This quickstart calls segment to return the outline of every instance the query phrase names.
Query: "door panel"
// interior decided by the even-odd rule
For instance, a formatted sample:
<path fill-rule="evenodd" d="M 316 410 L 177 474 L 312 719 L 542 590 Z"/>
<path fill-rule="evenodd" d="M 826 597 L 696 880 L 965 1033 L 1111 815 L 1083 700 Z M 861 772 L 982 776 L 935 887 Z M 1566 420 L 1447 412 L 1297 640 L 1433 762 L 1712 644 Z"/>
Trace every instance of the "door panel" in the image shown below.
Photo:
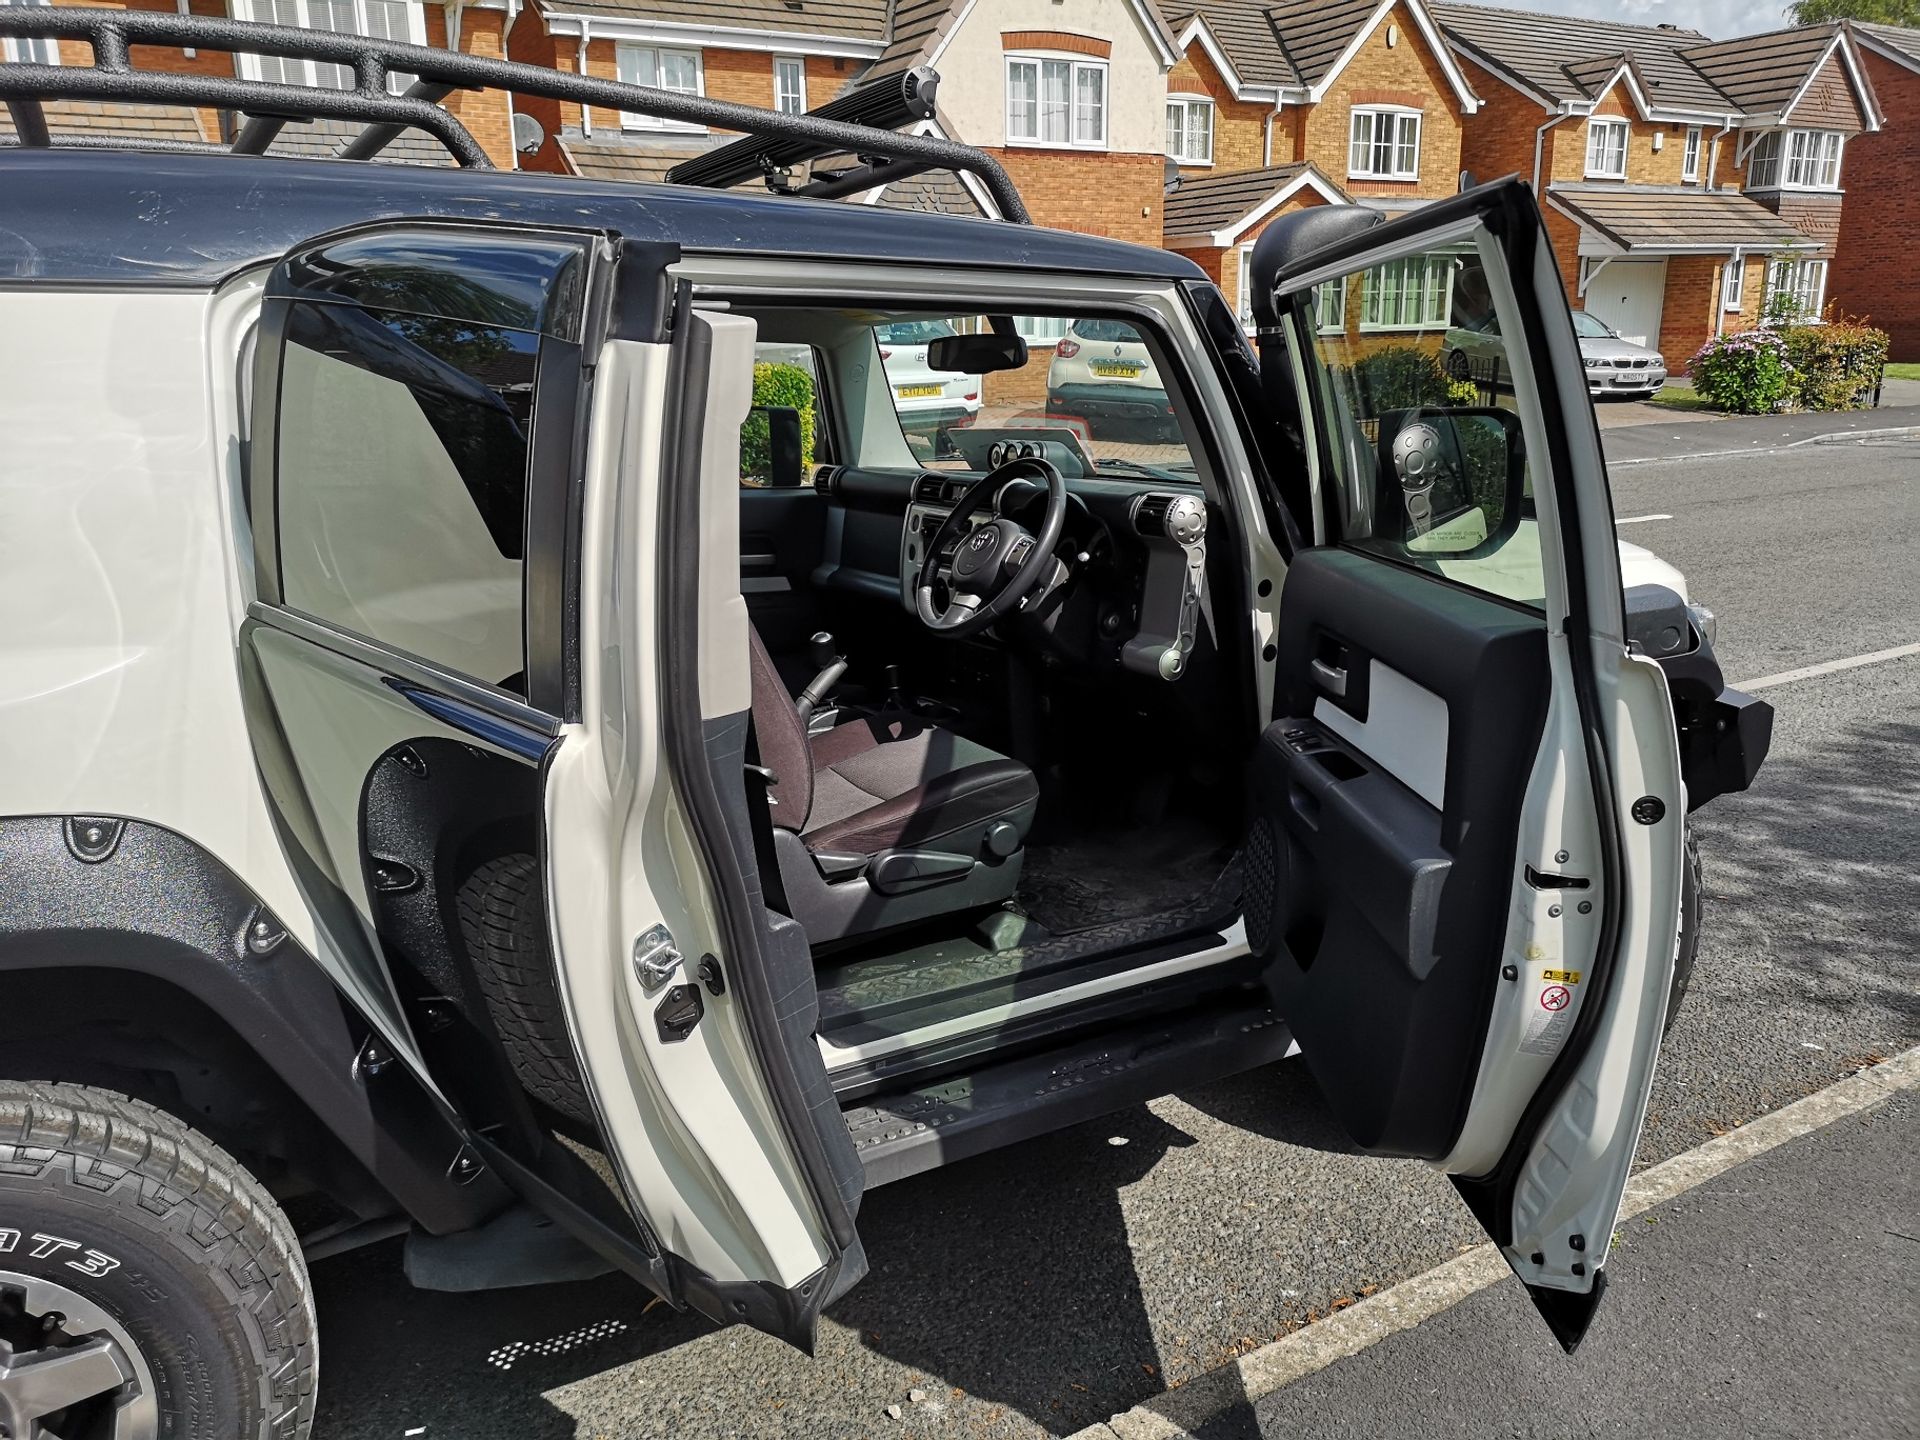
<path fill-rule="evenodd" d="M 823 618 L 812 575 L 823 559 L 828 500 L 809 485 L 796 487 L 741 486 L 739 494 L 740 532 L 740 582 L 751 619 L 769 648 L 778 655 L 803 649 L 808 636 L 822 627 Z"/>
<path fill-rule="evenodd" d="M 1253 762 L 1247 929 L 1277 1003 L 1334 1110 L 1366 1149 L 1432 1161 L 1448 1171 L 1565 1346 L 1578 1344 L 1604 1286 L 1601 1269 L 1652 1082 L 1677 933 L 1683 805 L 1674 719 L 1660 667 L 1628 653 L 1610 497 L 1563 287 L 1529 190 L 1502 181 L 1295 255 L 1286 216 L 1262 233 L 1253 265 L 1277 321 L 1261 331 L 1263 370 L 1297 387 L 1333 548 L 1304 552 L 1292 564 L 1281 595 L 1275 715 Z M 1482 407 L 1445 373 L 1446 336 L 1464 331 L 1499 337 L 1513 388 Z"/>
<path fill-rule="evenodd" d="M 1299 556 L 1284 582 L 1280 606 L 1278 719 L 1263 737 L 1255 767 L 1257 813 L 1273 830 L 1277 878 L 1264 924 L 1276 947 L 1269 985 L 1309 1064 L 1358 1143 L 1382 1153 L 1438 1160 L 1451 1151 L 1471 1095 L 1495 970 L 1481 961 L 1500 948 L 1507 910 L 1484 897 L 1504 894 L 1528 771 L 1512 759 L 1537 750 L 1549 686 L 1544 619 L 1359 553 L 1318 548 Z M 1372 670 L 1360 716 L 1329 695 L 1329 669 Z M 1349 1044 L 1357 1017 L 1363 1017 L 1361 1044 Z"/>

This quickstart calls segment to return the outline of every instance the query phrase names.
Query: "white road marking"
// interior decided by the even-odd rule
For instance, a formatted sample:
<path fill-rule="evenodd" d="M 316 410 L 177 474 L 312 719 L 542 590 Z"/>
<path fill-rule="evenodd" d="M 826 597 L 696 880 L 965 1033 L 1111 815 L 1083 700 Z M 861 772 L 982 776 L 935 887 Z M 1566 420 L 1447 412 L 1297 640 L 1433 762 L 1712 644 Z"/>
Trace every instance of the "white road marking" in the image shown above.
<path fill-rule="evenodd" d="M 1616 518 L 1616 526 L 1655 521 L 1671 520 L 1674 516 L 1664 513 L 1658 513 L 1631 517 Z"/>
<path fill-rule="evenodd" d="M 1920 643 L 1911 643 L 1861 655 L 1834 660 L 1737 683 L 1731 688 L 1750 693 L 1834 673 L 1902 658 L 1920 653 Z"/>
<path fill-rule="evenodd" d="M 1231 1407 L 1244 1406 L 1430 1318 L 1512 1274 L 1497 1248 L 1488 1242 L 1437 1267 L 1339 1311 L 1111 1419 L 1081 1431 L 1069 1440 L 1186 1440 L 1194 1430 Z M 1906 1090 L 1920 1088 L 1920 1047 L 1916 1047 L 1648 1169 L 1632 1178 L 1618 1218 L 1627 1220 L 1690 1191 L 1738 1165 Z"/>

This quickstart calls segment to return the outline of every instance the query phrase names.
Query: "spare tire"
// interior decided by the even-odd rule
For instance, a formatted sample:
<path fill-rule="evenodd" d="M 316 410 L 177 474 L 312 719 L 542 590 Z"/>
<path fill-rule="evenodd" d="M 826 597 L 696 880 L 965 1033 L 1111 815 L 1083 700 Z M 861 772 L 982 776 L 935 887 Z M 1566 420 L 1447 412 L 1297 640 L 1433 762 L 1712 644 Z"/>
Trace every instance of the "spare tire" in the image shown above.
<path fill-rule="evenodd" d="M 462 932 L 486 1005 L 518 1080 L 531 1097 L 565 1117 L 588 1127 L 594 1124 L 592 1108 L 583 1085 L 555 979 L 548 939 L 541 871 L 536 856 L 515 853 L 483 864 L 459 888 L 457 903 Z"/>

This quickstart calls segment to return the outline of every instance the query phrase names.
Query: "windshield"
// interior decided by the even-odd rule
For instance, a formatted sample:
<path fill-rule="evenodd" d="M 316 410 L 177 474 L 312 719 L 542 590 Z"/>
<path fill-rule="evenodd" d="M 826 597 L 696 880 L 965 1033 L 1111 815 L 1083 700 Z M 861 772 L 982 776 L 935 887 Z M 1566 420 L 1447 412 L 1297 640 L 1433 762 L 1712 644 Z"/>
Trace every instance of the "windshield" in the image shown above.
<path fill-rule="evenodd" d="M 1608 327 L 1584 311 L 1572 311 L 1572 318 L 1576 334 L 1580 338 L 1592 338 L 1597 339 L 1612 338 L 1612 332 Z"/>
<path fill-rule="evenodd" d="M 900 368 L 898 357 L 888 361 L 889 394 L 905 436 L 919 463 L 933 467 L 977 471 L 987 470 L 996 441 L 1043 439 L 1069 450 L 1087 473 L 1192 481 L 1197 470 L 1182 427 L 1183 400 L 1169 390 L 1147 338 L 1133 322 L 1105 316 L 1013 316 L 1014 329 L 1027 342 L 1028 358 L 1024 366 L 974 377 Z M 899 318 L 873 329 L 881 348 L 941 335 L 985 333 L 992 328 L 986 316 L 974 314 Z"/>

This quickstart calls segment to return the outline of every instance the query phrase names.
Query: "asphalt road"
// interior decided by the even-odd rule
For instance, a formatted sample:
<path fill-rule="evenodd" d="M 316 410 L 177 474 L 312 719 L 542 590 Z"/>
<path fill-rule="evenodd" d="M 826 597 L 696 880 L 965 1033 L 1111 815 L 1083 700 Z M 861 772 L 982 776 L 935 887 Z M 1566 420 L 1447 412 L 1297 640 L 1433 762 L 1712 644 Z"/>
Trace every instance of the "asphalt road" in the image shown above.
<path fill-rule="evenodd" d="M 859 1218 L 874 1272 L 826 1316 L 812 1361 L 746 1329 L 721 1331 L 667 1310 L 621 1279 L 467 1297 L 410 1292 L 391 1244 L 315 1267 L 324 1336 L 319 1440 L 401 1437 L 1039 1435 L 1071 1433 L 1323 1313 L 1339 1299 L 1422 1272 L 1480 1237 L 1446 1182 L 1420 1167 L 1347 1154 L 1302 1068 L 1282 1064 L 870 1193 Z M 1756 788 L 1698 816 L 1706 865 L 1707 927 L 1692 994 L 1667 1043 L 1640 1161 L 1669 1157 L 1920 1040 L 1920 655 L 1777 687 L 1773 755 Z M 1615 474 L 1617 515 L 1669 514 L 1622 531 L 1684 569 L 1696 597 L 1720 612 L 1720 655 L 1737 681 L 1920 640 L 1914 552 L 1920 541 L 1920 439 L 1634 465 Z M 1630 1249 L 1602 1314 L 1626 1328 L 1664 1293 L 1659 1251 Z M 1799 1186 L 1752 1223 L 1773 1225 L 1780 1248 L 1820 1209 L 1818 1186 Z M 1729 1332 L 1747 1293 L 1725 1284 L 1694 1294 L 1693 1325 Z M 1517 1329 L 1509 1343 L 1531 1355 L 1558 1356 L 1544 1330 Z M 1472 1303 L 1517 1306 L 1505 1284 Z M 1492 1403 L 1469 1391 L 1456 1404 Z"/>

